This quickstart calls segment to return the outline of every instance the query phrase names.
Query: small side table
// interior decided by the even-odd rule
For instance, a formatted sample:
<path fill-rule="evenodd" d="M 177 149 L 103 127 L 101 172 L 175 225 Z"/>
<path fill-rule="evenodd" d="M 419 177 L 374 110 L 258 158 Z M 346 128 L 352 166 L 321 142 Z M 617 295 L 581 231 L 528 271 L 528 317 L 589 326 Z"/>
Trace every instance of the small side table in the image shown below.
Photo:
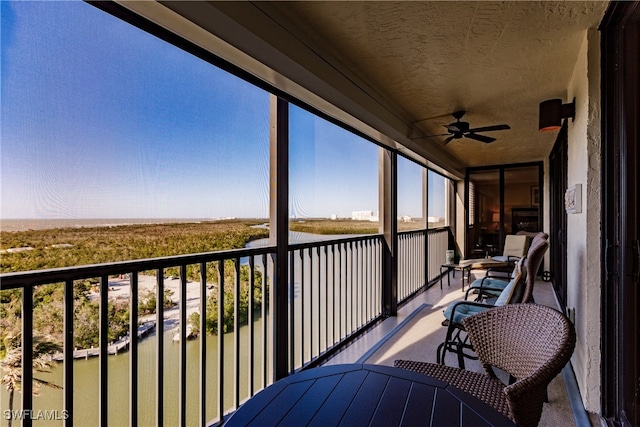
<path fill-rule="evenodd" d="M 467 282 L 471 283 L 470 282 L 471 264 L 442 264 L 440 267 L 440 286 L 442 290 L 442 276 L 445 269 L 446 269 L 447 283 L 450 288 L 450 279 L 449 274 L 452 270 L 454 273 L 455 278 L 455 271 L 462 271 L 461 283 L 462 281 L 462 291 L 464 291 L 465 281 L 465 271 L 467 278 Z"/>

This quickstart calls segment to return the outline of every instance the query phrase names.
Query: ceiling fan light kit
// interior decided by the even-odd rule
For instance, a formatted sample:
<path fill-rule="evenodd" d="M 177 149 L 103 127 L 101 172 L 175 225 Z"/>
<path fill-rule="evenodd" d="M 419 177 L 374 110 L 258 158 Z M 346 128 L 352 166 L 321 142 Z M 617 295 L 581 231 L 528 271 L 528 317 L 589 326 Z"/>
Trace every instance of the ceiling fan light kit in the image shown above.
<path fill-rule="evenodd" d="M 575 97 L 571 103 L 563 104 L 561 99 L 552 99 L 544 101 L 539 104 L 539 130 L 543 132 L 558 131 L 561 127 L 563 118 L 569 118 L 575 121 Z"/>

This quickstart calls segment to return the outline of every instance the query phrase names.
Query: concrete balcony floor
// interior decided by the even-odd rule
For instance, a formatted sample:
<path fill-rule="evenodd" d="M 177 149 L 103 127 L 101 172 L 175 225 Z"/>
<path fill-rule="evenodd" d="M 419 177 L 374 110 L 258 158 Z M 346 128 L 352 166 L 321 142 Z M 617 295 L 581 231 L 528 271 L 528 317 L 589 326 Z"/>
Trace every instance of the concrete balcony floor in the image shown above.
<path fill-rule="evenodd" d="M 465 298 L 461 288 L 461 275 L 458 271 L 455 278 L 451 277 L 451 286 L 447 288 L 446 277 L 441 291 L 439 282 L 399 309 L 398 316 L 384 320 L 326 363 L 327 364 L 356 363 L 366 363 L 392 366 L 395 359 L 408 359 L 436 363 L 436 348 L 444 339 L 447 329 L 440 324 L 444 318 L 442 312 L 451 302 Z M 564 372 L 554 379 L 548 388 L 549 402 L 544 405 L 540 426 L 559 426 L 568 427 L 588 425 L 590 423 L 577 395 L 578 413 L 574 413 L 576 404 L 571 405 L 570 401 L 576 402 L 575 396 L 570 397 L 572 386 L 568 390 Z M 535 285 L 534 296 L 536 303 L 558 308 L 557 302 L 551 283 L 538 280 Z M 477 360 L 466 360 L 466 369 L 483 372 Z M 446 361 L 448 365 L 457 366 L 456 355 L 449 354 Z M 471 280 L 484 275 L 483 270 L 472 271 Z"/>

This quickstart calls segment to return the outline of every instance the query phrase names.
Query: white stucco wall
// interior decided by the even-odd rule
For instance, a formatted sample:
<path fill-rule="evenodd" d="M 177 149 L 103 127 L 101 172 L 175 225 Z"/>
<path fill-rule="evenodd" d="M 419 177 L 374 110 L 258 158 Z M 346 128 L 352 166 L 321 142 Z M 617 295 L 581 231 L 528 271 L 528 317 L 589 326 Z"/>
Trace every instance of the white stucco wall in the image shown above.
<path fill-rule="evenodd" d="M 577 343 L 572 362 L 584 404 L 586 409 L 593 412 L 600 412 L 601 383 L 600 379 L 601 363 L 600 338 L 601 312 L 600 305 L 601 299 L 600 224 L 601 218 L 600 195 L 601 188 L 600 111 L 600 80 L 599 33 L 594 29 L 585 33 L 583 43 L 567 92 L 567 100 L 576 99 L 576 117 L 574 122 L 569 122 L 568 133 L 568 185 L 582 184 L 582 212 L 567 215 L 567 307 L 575 309 L 575 320 Z"/>

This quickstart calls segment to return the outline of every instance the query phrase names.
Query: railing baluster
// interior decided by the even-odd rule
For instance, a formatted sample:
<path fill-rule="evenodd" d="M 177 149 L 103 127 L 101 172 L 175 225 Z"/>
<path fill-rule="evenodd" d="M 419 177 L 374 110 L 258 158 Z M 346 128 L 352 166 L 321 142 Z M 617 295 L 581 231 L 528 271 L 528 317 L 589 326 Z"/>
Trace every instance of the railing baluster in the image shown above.
<path fill-rule="evenodd" d="M 422 238 L 421 232 L 417 231 L 415 237 L 413 244 L 413 249 L 414 255 L 412 263 L 413 285 L 413 289 L 418 290 L 424 284 L 421 281 L 420 264 L 420 260 L 422 260 L 422 252 L 421 248 Z"/>
<path fill-rule="evenodd" d="M 249 256 L 249 267 L 248 312 L 247 316 L 248 322 L 248 385 L 248 398 L 254 395 L 255 358 L 254 314 L 255 294 L 254 296 L 255 278 L 256 273 L 255 268 L 255 261 L 253 256 Z M 263 281 L 267 278 L 263 276 Z M 263 322 L 267 320 L 264 318 Z M 262 298 L 264 299 L 264 293 Z"/>
<path fill-rule="evenodd" d="M 399 240 L 397 247 L 398 252 L 397 256 L 398 260 L 398 273 L 397 285 L 398 299 L 399 301 L 403 299 L 403 293 L 405 290 L 404 286 L 406 282 L 406 275 L 405 277 L 406 270 L 402 264 L 404 260 L 404 240 L 404 235 L 400 235 L 398 240 Z"/>
<path fill-rule="evenodd" d="M 262 303 L 261 307 L 262 325 L 262 377 L 261 388 L 265 388 L 267 386 L 268 364 L 268 350 L 267 343 L 271 341 L 268 340 L 267 315 L 267 301 L 270 302 L 274 297 L 273 286 L 269 286 L 269 290 L 267 293 L 267 282 L 269 277 L 273 277 L 268 274 L 267 256 L 265 253 L 262 257 L 263 272 L 262 289 Z M 270 295 L 268 301 L 266 295 Z M 273 305 L 269 304 L 271 309 Z"/>
<path fill-rule="evenodd" d="M 199 422 L 200 427 L 206 427 L 207 423 L 206 412 L 206 393 L 207 389 L 206 366 L 207 347 L 206 345 L 207 337 L 206 324 L 207 286 L 207 277 L 206 262 L 200 262 L 200 297 L 199 306 L 200 318 L 199 327 L 200 331 L 199 366 L 200 369 L 199 388 L 200 393 L 199 404 L 200 413 Z"/>
<path fill-rule="evenodd" d="M 358 327 L 366 324 L 366 311 L 365 313 L 366 305 L 365 307 L 366 295 L 365 267 L 364 248 L 364 242 L 360 241 L 358 244 L 359 259 L 360 293 L 359 299 L 360 319 Z"/>
<path fill-rule="evenodd" d="M 340 328 L 338 330 L 338 341 L 342 341 L 343 331 L 346 327 L 345 325 L 345 321 L 347 314 L 345 309 L 347 298 L 345 282 L 344 277 L 342 274 L 342 256 L 345 251 L 341 250 L 346 246 L 341 243 L 338 246 L 338 312 Z M 344 299 L 343 296 L 343 291 L 344 293 Z"/>
<path fill-rule="evenodd" d="M 22 385 L 22 407 L 23 413 L 27 413 L 33 409 L 33 309 L 33 287 L 29 286 L 24 286 L 22 294 L 22 332 L 21 336 L 22 344 Z M 23 421 L 23 427 L 32 425 L 31 417 L 25 417 Z M 66 409 L 66 402 L 64 400 L 62 408 Z M 65 295 L 65 308 L 66 306 L 66 300 L 69 295 Z M 67 326 L 65 321 L 65 327 Z"/>
<path fill-rule="evenodd" d="M 317 336 L 317 357 L 322 353 L 321 341 L 322 335 L 321 336 L 322 328 L 322 306 L 321 291 L 321 282 L 322 260 L 320 247 L 318 246 L 316 249 L 317 259 L 318 257 L 317 268 L 317 323 L 318 327 Z"/>
<path fill-rule="evenodd" d="M 355 260 L 354 271 L 355 279 L 355 283 L 354 287 L 355 293 L 355 322 L 353 330 L 356 330 L 361 323 L 361 317 L 360 319 L 361 311 L 361 277 L 360 254 L 360 242 L 355 242 L 354 245 L 355 254 L 354 252 Z"/>
<path fill-rule="evenodd" d="M 421 248 L 422 236 L 420 232 L 416 232 L 416 238 L 413 244 L 414 248 L 414 252 L 416 255 L 412 264 L 412 268 L 414 279 L 414 287 L 416 291 L 424 284 L 421 280 L 420 267 L 419 269 L 420 264 L 420 260 L 424 261 L 422 257 L 422 252 Z"/>
<path fill-rule="evenodd" d="M 103 275 L 100 280 L 99 311 L 99 367 L 99 425 L 103 427 L 108 426 L 108 358 L 109 354 L 108 347 L 109 318 L 108 301 L 109 283 L 107 275 Z"/>
<path fill-rule="evenodd" d="M 156 289 L 156 426 L 160 427 L 164 425 L 164 269 L 160 268 L 156 273 L 157 288 Z"/>
<path fill-rule="evenodd" d="M 337 307 L 339 307 L 336 302 L 336 298 L 338 298 L 338 293 L 335 291 L 339 290 L 339 283 L 336 282 L 336 268 L 338 264 L 336 260 L 336 244 L 331 245 L 332 261 L 332 303 L 331 318 L 333 326 L 333 331 L 331 341 L 331 347 L 333 347 L 337 341 L 336 337 L 338 328 L 338 321 L 339 317 L 336 317 Z"/>
<path fill-rule="evenodd" d="M 325 311 L 325 329 L 324 344 L 325 342 L 324 351 L 326 351 L 329 347 L 329 295 L 329 258 L 328 253 L 329 247 L 325 245 L 323 248 L 325 260 L 325 265 L 324 263 L 325 270 L 324 274 L 325 280 L 324 286 L 325 292 L 325 305 L 324 303 Z"/>
<path fill-rule="evenodd" d="M 359 312 L 358 328 L 366 324 L 366 291 L 365 268 L 365 252 L 364 241 L 360 241 L 358 244 L 358 254 L 359 274 L 359 303 L 358 303 L 360 314 Z"/>
<path fill-rule="evenodd" d="M 305 356 L 305 302 L 305 298 L 306 294 L 305 289 L 306 284 L 305 277 L 304 249 L 299 251 L 300 263 L 300 300 L 301 304 L 300 313 L 301 334 L 300 339 L 301 362 L 301 366 L 304 366 Z"/>
<path fill-rule="evenodd" d="M 416 283 L 415 269 L 411 266 L 410 259 L 415 259 L 418 255 L 416 251 L 415 242 L 417 235 L 416 233 L 412 233 L 411 238 L 407 237 L 409 249 L 407 255 L 405 259 L 405 267 L 407 270 L 407 274 L 408 278 L 407 282 L 407 291 L 405 297 L 412 293 L 413 291 L 417 290 Z"/>
<path fill-rule="evenodd" d="M 234 384 L 233 407 L 235 408 L 239 407 L 240 397 L 240 318 L 240 284 L 240 259 L 236 258 L 234 261 L 234 296 L 233 294 L 234 302 L 234 331 L 233 335 L 234 341 Z"/>
<path fill-rule="evenodd" d="M 137 334 L 138 312 L 138 271 L 130 272 L 130 314 L 129 337 L 130 376 L 129 380 L 130 384 L 129 415 L 130 416 L 129 423 L 132 426 L 138 426 L 138 338 Z"/>
<path fill-rule="evenodd" d="M 180 301 L 179 306 L 179 369 L 179 408 L 178 417 L 180 426 L 186 426 L 186 389 L 187 373 L 186 365 L 187 361 L 186 352 L 186 313 L 187 309 L 186 305 L 187 301 L 187 264 L 180 264 L 180 270 L 179 297 Z"/>
<path fill-rule="evenodd" d="M 378 299 L 378 292 L 380 288 L 379 281 L 379 261 L 378 240 L 372 242 L 371 246 L 372 256 L 372 263 L 373 267 L 372 274 L 372 281 L 373 285 L 372 290 L 372 317 L 377 317 L 379 308 Z"/>
<path fill-rule="evenodd" d="M 290 355 L 289 372 L 292 372 L 295 368 L 295 350 L 296 346 L 295 325 L 295 274 L 295 251 L 290 251 L 289 256 L 290 260 L 289 265 L 289 323 L 288 321 L 289 329 L 289 343 Z"/>
<path fill-rule="evenodd" d="M 360 326 L 364 326 L 367 322 L 367 255 L 367 248 L 366 241 L 361 241 L 360 244 Z"/>
<path fill-rule="evenodd" d="M 353 293 L 352 282 L 352 253 L 351 248 L 353 244 L 349 243 L 345 245 L 345 318 L 345 338 L 351 334 L 352 322 Z"/>
<path fill-rule="evenodd" d="M 427 286 L 430 280 L 429 273 L 429 260 L 428 255 L 429 251 L 429 247 L 428 243 L 429 239 L 429 233 L 428 229 L 423 232 L 423 246 L 422 246 L 424 261 L 423 265 L 424 285 Z"/>
<path fill-rule="evenodd" d="M 64 392 L 63 403 L 63 407 L 67 410 L 68 416 L 65 422 L 65 426 L 73 427 L 74 400 L 73 402 L 74 376 L 74 369 L 73 365 L 74 357 L 74 280 L 66 280 L 64 287 L 64 339 L 63 343 L 64 349 L 63 386 Z"/>
<path fill-rule="evenodd" d="M 222 421 L 224 417 L 224 342 L 223 335 L 224 299 L 224 260 L 220 260 L 218 263 L 218 282 L 217 307 L 218 311 L 217 315 L 218 361 L 218 418 Z"/>
<path fill-rule="evenodd" d="M 354 333 L 357 328 L 358 320 L 358 293 L 359 289 L 358 266 L 358 242 L 352 242 L 351 245 L 351 267 L 350 265 L 352 276 L 351 274 L 352 280 L 352 300 L 351 305 L 352 309 L 351 326 L 350 335 Z"/>
<path fill-rule="evenodd" d="M 335 344 L 341 340 L 342 332 L 342 277 L 341 272 L 342 264 L 341 260 L 342 256 L 341 243 L 334 245 L 334 259 L 336 264 L 334 267 L 334 290 L 335 288 L 334 303 L 335 310 L 334 319 L 334 335 L 333 340 Z"/>
<path fill-rule="evenodd" d="M 309 309 L 309 352 L 308 361 L 313 360 L 314 356 L 313 348 L 314 336 L 314 329 L 313 327 L 314 323 L 313 319 L 314 311 L 314 300 L 313 296 L 314 292 L 314 280 L 313 273 L 315 264 L 313 254 L 313 248 L 309 248 L 307 254 L 308 252 L 309 268 L 309 305 L 308 303 Z"/>
<path fill-rule="evenodd" d="M 406 278 L 404 294 L 403 299 L 407 297 L 413 290 L 414 283 L 413 282 L 413 277 L 409 264 L 410 259 L 416 255 L 413 251 L 413 233 L 410 235 L 406 235 L 405 240 L 406 250 L 404 258 L 404 266 L 405 271 L 404 273 Z"/>
<path fill-rule="evenodd" d="M 378 284 L 377 288 L 378 292 L 378 308 L 381 312 L 383 309 L 383 292 L 382 285 L 384 280 L 383 277 L 383 259 L 384 249 L 382 241 L 378 241 L 378 254 L 376 258 L 378 265 L 377 271 L 378 273 Z"/>
<path fill-rule="evenodd" d="M 410 290 L 415 291 L 419 288 L 417 270 L 415 265 L 408 257 L 407 262 L 407 268 L 410 268 L 411 283 Z M 418 249 L 418 245 L 420 236 L 418 232 L 416 232 L 413 237 L 411 243 L 412 249 L 411 251 L 412 255 L 411 259 L 415 260 L 419 259 L 420 253 Z"/>
<path fill-rule="evenodd" d="M 367 293 L 367 321 L 371 321 L 373 317 L 372 308 L 372 293 L 374 284 L 372 280 L 373 275 L 372 274 L 373 263 L 372 262 L 372 251 L 371 240 L 368 240 L 366 245 L 367 255 L 366 259 L 367 261 L 366 272 L 367 270 L 368 295 Z"/>
<path fill-rule="evenodd" d="M 346 265 L 346 244 L 340 244 L 339 249 L 339 269 L 338 269 L 340 288 L 339 297 L 339 301 L 338 310 L 340 318 L 339 341 L 346 335 L 346 331 L 347 325 L 346 326 L 347 314 L 347 297 L 346 278 L 346 274 L 343 274 L 343 254 L 345 261 L 344 265 Z"/>
<path fill-rule="evenodd" d="M 349 324 L 349 328 L 348 335 L 352 334 L 354 330 L 354 319 L 355 297 L 355 279 L 354 266 L 355 262 L 354 259 L 354 255 L 353 242 L 350 242 L 349 247 L 350 256 L 349 254 L 350 263 L 349 261 L 350 279 L 350 303 L 349 305 L 350 309 Z"/>
<path fill-rule="evenodd" d="M 362 249 L 363 253 L 362 257 L 363 261 L 363 268 L 362 272 L 363 276 L 363 303 L 362 301 L 363 309 L 363 324 L 366 324 L 369 320 L 369 304 L 370 286 L 371 284 L 369 278 L 369 250 L 368 241 L 366 240 L 362 242 Z"/>
<path fill-rule="evenodd" d="M 371 246 L 372 260 L 371 258 L 372 270 L 371 274 L 372 276 L 372 301 L 371 305 L 372 313 L 372 317 L 376 317 L 378 312 L 378 290 L 379 286 L 378 279 L 378 270 L 379 266 L 378 259 L 378 254 L 377 241 L 372 241 Z"/>

